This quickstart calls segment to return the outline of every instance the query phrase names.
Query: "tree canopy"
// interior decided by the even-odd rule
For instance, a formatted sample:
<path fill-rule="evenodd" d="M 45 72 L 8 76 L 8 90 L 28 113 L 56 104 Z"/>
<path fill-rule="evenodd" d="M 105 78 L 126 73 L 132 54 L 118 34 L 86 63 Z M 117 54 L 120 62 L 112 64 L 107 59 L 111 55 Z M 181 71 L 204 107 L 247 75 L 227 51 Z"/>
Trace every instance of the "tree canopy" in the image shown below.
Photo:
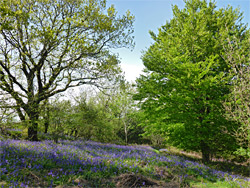
<path fill-rule="evenodd" d="M 230 91 L 230 84 L 231 76 L 229 72 L 232 68 L 224 58 L 225 51 L 223 44 L 227 42 L 227 36 L 240 36 L 242 39 L 247 37 L 246 32 L 246 26 L 241 23 L 242 15 L 238 10 L 231 7 L 217 9 L 216 5 L 213 1 L 208 2 L 204 0 L 187 0 L 184 9 L 180 9 L 176 6 L 173 7 L 173 18 L 160 28 L 158 35 L 150 31 L 151 36 L 154 42 L 143 54 L 142 58 L 145 68 L 144 70 L 145 74 L 140 76 L 137 80 L 138 93 L 135 95 L 135 99 L 140 100 L 143 109 L 146 115 L 146 129 L 150 132 L 155 131 L 165 136 L 168 141 L 174 145 L 188 150 L 201 151 L 204 163 L 209 161 L 211 153 L 233 149 L 235 146 L 234 138 L 223 132 L 223 126 L 227 126 L 227 128 L 230 132 L 237 125 L 235 122 L 228 120 L 224 117 L 225 110 L 223 106 L 223 102 Z"/>
<path fill-rule="evenodd" d="M 225 101 L 224 106 L 227 112 L 226 117 L 239 123 L 240 125 L 232 134 L 236 139 L 240 147 L 236 153 L 250 159 L 250 121 L 249 117 L 250 111 L 250 84 L 249 86 L 250 80 L 250 71 L 249 67 L 250 61 L 250 32 L 249 31 L 245 34 L 249 36 L 244 38 L 240 36 L 228 36 L 226 45 L 224 44 L 225 53 L 224 58 L 232 68 L 231 70 L 232 78 L 231 82 L 232 86 L 227 100 Z"/>
<path fill-rule="evenodd" d="M 21 120 L 29 119 L 29 138 L 32 140 L 37 140 L 37 121 L 39 117 L 39 104 L 50 97 L 65 91 L 69 88 L 86 84 L 105 87 L 108 81 L 114 80 L 120 72 L 119 61 L 116 55 L 110 52 L 110 48 L 129 47 L 133 47 L 133 24 L 134 18 L 129 11 L 124 16 L 118 16 L 114 6 L 106 7 L 106 0 L 58 0 L 54 1 L 44 0 L 16 0 L 14 1 L 1 1 L 0 8 L 0 89 L 8 94 L 15 102 L 14 106 L 16 109 Z"/>

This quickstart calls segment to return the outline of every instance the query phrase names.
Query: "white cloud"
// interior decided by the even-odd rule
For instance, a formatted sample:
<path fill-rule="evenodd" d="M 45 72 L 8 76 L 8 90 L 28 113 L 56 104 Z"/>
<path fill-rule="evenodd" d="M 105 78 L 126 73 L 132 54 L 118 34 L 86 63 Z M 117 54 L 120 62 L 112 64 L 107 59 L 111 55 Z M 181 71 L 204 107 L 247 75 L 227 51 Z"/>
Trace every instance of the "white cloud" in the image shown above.
<path fill-rule="evenodd" d="M 125 72 L 125 76 L 126 80 L 131 82 L 132 81 L 134 82 L 137 77 L 139 77 L 140 74 L 142 74 L 142 71 L 144 67 L 141 63 L 141 65 L 135 64 L 131 64 L 121 63 L 122 70 Z"/>

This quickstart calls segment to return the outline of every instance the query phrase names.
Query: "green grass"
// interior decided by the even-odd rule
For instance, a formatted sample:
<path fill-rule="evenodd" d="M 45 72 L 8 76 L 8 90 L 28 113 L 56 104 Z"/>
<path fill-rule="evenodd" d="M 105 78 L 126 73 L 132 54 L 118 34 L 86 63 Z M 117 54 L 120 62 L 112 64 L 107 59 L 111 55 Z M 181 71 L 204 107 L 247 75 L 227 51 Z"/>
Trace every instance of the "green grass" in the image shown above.
<path fill-rule="evenodd" d="M 219 181 L 214 183 L 210 182 L 191 182 L 190 185 L 191 187 L 196 188 L 248 188 L 250 187 L 249 182 L 245 182 L 241 181 L 243 182 L 240 184 L 237 182 L 229 181 L 231 182 L 223 181 Z"/>

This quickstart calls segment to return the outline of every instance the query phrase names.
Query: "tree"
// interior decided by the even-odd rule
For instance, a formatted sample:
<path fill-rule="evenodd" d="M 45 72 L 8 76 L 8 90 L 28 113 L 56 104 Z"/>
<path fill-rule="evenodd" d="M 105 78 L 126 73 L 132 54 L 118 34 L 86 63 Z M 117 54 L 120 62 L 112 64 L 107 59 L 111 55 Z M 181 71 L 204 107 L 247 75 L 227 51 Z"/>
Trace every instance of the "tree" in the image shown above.
<path fill-rule="evenodd" d="M 28 116 L 28 135 L 29 139 L 34 141 L 38 139 L 37 136 L 38 121 L 40 113 L 40 106 L 41 102 L 57 94 L 65 91 L 70 88 L 87 84 L 94 85 L 100 87 L 106 87 L 107 80 L 115 80 L 116 75 L 120 73 L 119 63 L 117 55 L 110 53 L 110 48 L 129 47 L 133 46 L 132 27 L 134 18 L 129 11 L 124 16 L 117 16 L 117 12 L 113 6 L 106 8 L 106 0 L 57 0 L 53 1 L 45 0 L 17 0 L 13 1 L 1 1 L 0 6 L 0 41 L 0 89 L 8 93 L 15 102 L 14 106 L 18 109 L 19 118 L 24 121 Z"/>
<path fill-rule="evenodd" d="M 10 108 L 9 109 L 7 105 L 6 107 L 6 101 L 10 100 L 9 99 L 8 95 L 5 94 L 7 93 L 0 93 L 0 136 L 3 132 L 4 135 L 6 131 L 6 124 L 9 122 L 13 122 L 15 111 L 16 110 L 14 110 Z"/>
<path fill-rule="evenodd" d="M 40 108 L 40 117 L 43 121 L 44 129 L 44 134 L 48 133 L 49 126 L 50 122 L 50 118 L 51 112 L 50 114 L 51 109 L 51 105 L 48 99 L 46 99 L 42 102 L 44 103 L 41 103 Z"/>
<path fill-rule="evenodd" d="M 110 103 L 111 112 L 114 118 L 118 119 L 118 123 L 120 126 L 120 122 L 121 122 L 123 129 L 124 136 L 126 145 L 128 144 L 129 140 L 128 140 L 130 132 L 132 128 L 132 126 L 134 121 L 135 123 L 133 115 L 135 115 L 136 114 L 135 103 L 132 98 L 132 97 L 135 92 L 134 88 L 133 87 L 129 82 L 125 81 L 121 82 L 119 87 L 111 96 L 111 105 Z"/>
<path fill-rule="evenodd" d="M 132 94 L 134 93 L 134 89 L 131 84 L 123 80 L 119 80 L 116 88 L 108 90 L 104 92 L 99 92 L 94 95 L 88 97 L 82 94 L 80 95 L 85 97 L 78 101 L 79 114 L 80 116 L 79 122 L 82 121 L 85 126 L 86 131 L 88 126 L 97 133 L 90 133 L 100 139 L 103 137 L 103 140 L 99 140 L 101 141 L 108 140 L 107 137 L 113 137 L 111 140 L 119 143 L 122 138 L 123 143 L 128 144 L 130 135 L 130 130 L 132 130 L 132 124 L 135 124 L 134 116 L 132 115 L 136 113 L 133 99 L 132 101 Z M 133 129 L 137 126 L 133 125 Z"/>
<path fill-rule="evenodd" d="M 168 142 L 174 145 L 187 150 L 201 151 L 203 162 L 209 162 L 212 153 L 233 150 L 236 146 L 234 138 L 222 132 L 225 125 L 230 132 L 238 125 L 234 122 L 226 119 L 224 116 L 225 111 L 223 106 L 223 102 L 230 91 L 230 85 L 229 72 L 231 68 L 229 64 L 223 59 L 224 49 L 221 42 L 226 40 L 225 35 L 234 36 L 247 37 L 244 33 L 246 29 L 244 25 L 240 23 L 242 16 L 238 9 L 234 10 L 229 6 L 226 8 L 216 9 L 215 3 L 210 1 L 209 3 L 204 0 L 187 0 L 184 9 L 180 10 L 177 6 L 173 6 L 173 18 L 159 29 L 158 35 L 150 31 L 151 36 L 155 42 L 143 54 L 142 58 L 145 68 L 145 75 L 141 75 L 137 80 L 138 92 L 134 98 L 141 101 L 142 108 L 146 114 L 148 127 L 149 131 L 156 131 L 160 134 L 164 134 Z"/>
<path fill-rule="evenodd" d="M 231 72 L 232 78 L 231 82 L 232 86 L 231 91 L 227 100 L 225 101 L 224 106 L 227 112 L 227 118 L 235 121 L 240 123 L 240 126 L 234 130 L 233 135 L 236 139 L 240 146 L 238 153 L 243 156 L 250 158 L 250 117 L 249 119 L 250 109 L 250 57 L 249 55 L 250 51 L 250 32 L 249 30 L 244 34 L 248 36 L 244 38 L 240 36 L 227 36 L 227 40 L 223 42 L 224 47 L 225 51 L 224 58 L 227 63 L 232 67 Z"/>
<path fill-rule="evenodd" d="M 90 93 L 92 92 L 84 92 L 80 94 L 80 97 L 75 97 L 76 104 L 75 109 L 75 118 L 78 123 L 77 128 L 79 134 L 87 139 L 94 139 L 100 141 L 111 141 L 115 143 L 126 143 L 124 144 L 133 143 L 144 142 L 144 141 L 139 134 L 143 134 L 143 129 L 138 126 L 140 119 L 139 121 L 140 112 L 136 109 L 134 100 L 132 100 L 132 95 L 134 94 L 135 90 L 132 85 L 124 80 L 121 80 L 117 83 L 117 87 L 113 89 L 107 90 L 105 92 Z"/>

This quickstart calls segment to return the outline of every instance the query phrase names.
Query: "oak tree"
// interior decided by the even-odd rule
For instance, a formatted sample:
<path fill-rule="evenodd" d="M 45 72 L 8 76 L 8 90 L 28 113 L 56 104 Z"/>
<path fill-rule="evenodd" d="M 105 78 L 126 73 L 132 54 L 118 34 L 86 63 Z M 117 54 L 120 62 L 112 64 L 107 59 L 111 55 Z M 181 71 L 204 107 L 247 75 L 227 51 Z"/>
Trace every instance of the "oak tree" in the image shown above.
<path fill-rule="evenodd" d="M 13 1 L 0 1 L 0 89 L 10 95 L 15 103 L 13 106 L 19 110 L 18 114 L 21 120 L 28 120 L 28 136 L 30 140 L 37 140 L 37 133 L 39 114 L 39 106 L 41 102 L 70 88 L 87 84 L 95 85 L 104 87 L 107 79 L 109 80 L 114 79 L 116 75 L 120 73 L 119 62 L 117 55 L 111 53 L 110 48 L 129 47 L 133 47 L 133 42 L 132 29 L 134 18 L 129 11 L 124 16 L 118 16 L 114 6 L 106 7 L 106 0 L 57 0 L 53 1 L 47 0 L 13 0 Z"/>

